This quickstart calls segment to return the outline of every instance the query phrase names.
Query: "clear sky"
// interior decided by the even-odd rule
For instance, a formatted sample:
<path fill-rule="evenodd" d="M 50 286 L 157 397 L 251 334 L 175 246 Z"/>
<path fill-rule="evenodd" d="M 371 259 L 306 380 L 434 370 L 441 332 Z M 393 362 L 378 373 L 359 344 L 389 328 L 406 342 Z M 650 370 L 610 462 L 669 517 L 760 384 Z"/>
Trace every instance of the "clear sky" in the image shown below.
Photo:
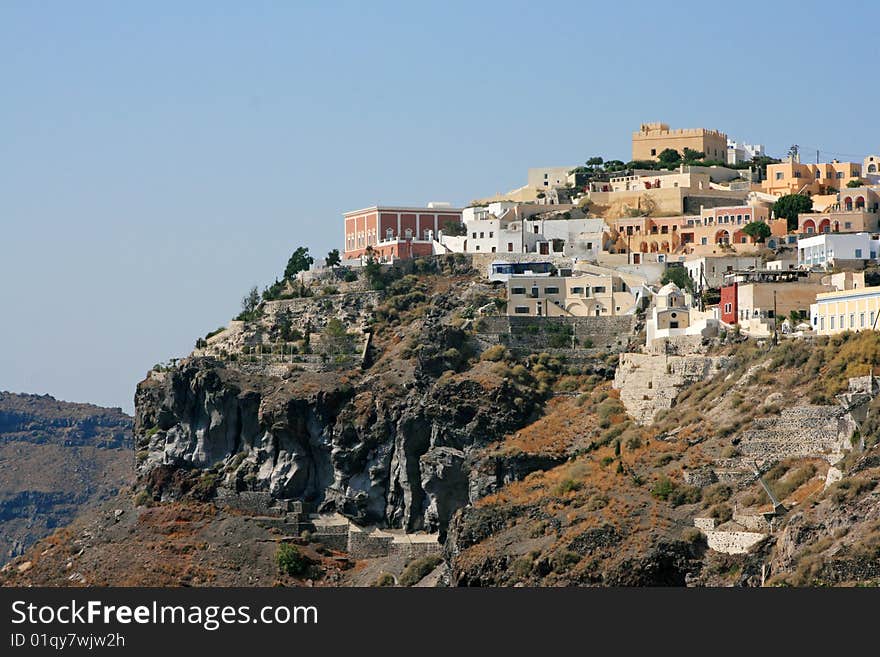
<path fill-rule="evenodd" d="M 133 409 L 134 386 L 154 363 L 188 353 L 197 337 L 229 320 L 249 286 L 271 283 L 296 245 L 305 244 L 319 257 L 342 242 L 341 212 L 377 203 L 422 204 L 434 200 L 457 203 L 524 185 L 528 166 L 577 165 L 593 155 L 629 160 L 630 133 L 643 121 L 661 120 L 675 127 L 715 127 L 742 141 L 765 143 L 771 154 L 783 154 L 791 143 L 844 160 L 880 151 L 877 38 L 880 3 L 870 0 L 834 5 L 815 2 L 689 2 L 348 2 L 43 2 L 2 0 L 0 8 L 0 388 Z"/>

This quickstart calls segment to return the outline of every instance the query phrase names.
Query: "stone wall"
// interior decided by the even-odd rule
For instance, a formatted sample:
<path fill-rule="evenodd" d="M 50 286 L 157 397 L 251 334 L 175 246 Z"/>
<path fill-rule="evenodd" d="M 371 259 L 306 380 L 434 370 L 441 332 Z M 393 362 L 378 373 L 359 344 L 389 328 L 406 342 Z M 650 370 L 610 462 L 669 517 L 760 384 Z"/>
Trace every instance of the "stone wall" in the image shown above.
<path fill-rule="evenodd" d="M 779 416 L 756 418 L 749 429 L 741 433 L 739 447 L 744 459 L 749 462 L 757 461 L 761 464 L 770 463 L 792 457 L 821 457 L 833 464 L 839 460 L 850 446 L 850 439 L 856 429 L 854 420 L 842 407 L 806 405 L 783 409 Z"/>
<path fill-rule="evenodd" d="M 764 533 L 753 532 L 723 531 L 712 530 L 705 531 L 708 547 L 713 550 L 728 554 L 744 554 L 766 537 Z"/>
<path fill-rule="evenodd" d="M 750 514 L 746 515 L 742 514 L 734 513 L 733 517 L 733 521 L 747 530 L 765 533 L 770 531 L 770 524 L 766 518 L 760 514 Z"/>
<path fill-rule="evenodd" d="M 729 361 L 727 357 L 692 356 L 670 356 L 635 353 L 621 353 L 613 387 L 620 390 L 620 397 L 629 414 L 640 424 L 650 424 L 658 411 L 671 408 L 680 391 L 691 384 L 711 378 L 721 372 Z"/>
<path fill-rule="evenodd" d="M 477 328 L 482 338 L 494 343 L 503 344 L 513 349 L 521 349 L 529 351 L 544 351 L 553 349 L 552 344 L 556 344 L 556 348 L 565 349 L 567 353 L 577 353 L 592 354 L 595 349 L 618 351 L 626 348 L 636 328 L 637 320 L 635 315 L 588 317 L 514 317 L 500 316 L 482 317 L 477 324 Z M 560 336 L 570 328 L 578 344 L 573 350 L 569 344 L 562 345 L 554 340 L 554 336 Z"/>

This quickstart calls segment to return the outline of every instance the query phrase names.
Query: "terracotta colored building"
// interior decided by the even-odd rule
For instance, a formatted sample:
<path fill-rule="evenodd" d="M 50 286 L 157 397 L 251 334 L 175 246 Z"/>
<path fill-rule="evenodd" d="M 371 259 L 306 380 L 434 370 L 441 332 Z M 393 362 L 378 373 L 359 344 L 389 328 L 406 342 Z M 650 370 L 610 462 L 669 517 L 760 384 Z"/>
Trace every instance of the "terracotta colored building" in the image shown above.
<path fill-rule="evenodd" d="M 809 195 L 826 194 L 829 190 L 843 191 L 851 180 L 858 180 L 861 174 L 861 164 L 850 162 L 840 162 L 834 159 L 831 163 L 805 164 L 795 161 L 788 161 L 767 166 L 767 177 L 761 184 L 764 192 L 780 196 L 789 194 L 804 193 Z"/>
<path fill-rule="evenodd" d="M 369 245 L 379 260 L 405 259 L 433 254 L 435 241 L 439 232 L 449 225 L 459 226 L 462 221 L 462 210 L 446 207 L 415 207 L 374 206 L 364 209 L 344 213 L 344 259 L 356 259 L 365 254 Z"/>

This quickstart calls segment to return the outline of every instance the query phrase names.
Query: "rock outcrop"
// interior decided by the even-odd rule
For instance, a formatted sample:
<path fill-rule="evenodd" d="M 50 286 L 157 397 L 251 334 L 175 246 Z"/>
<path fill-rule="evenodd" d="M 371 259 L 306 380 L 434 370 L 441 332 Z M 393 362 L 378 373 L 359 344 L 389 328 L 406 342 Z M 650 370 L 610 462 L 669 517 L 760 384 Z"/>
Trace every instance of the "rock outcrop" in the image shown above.
<path fill-rule="evenodd" d="M 115 494 L 120 487 L 132 478 L 131 419 L 120 410 L 59 401 L 47 395 L 29 395 L 0 392 L 0 485 L 0 562 L 23 553 L 32 543 L 71 521 L 76 514 Z"/>
<path fill-rule="evenodd" d="M 728 359 L 721 356 L 673 356 L 633 353 L 622 353 L 614 380 L 614 387 L 620 391 L 620 398 L 630 415 L 641 424 L 650 424 L 657 412 L 671 407 L 679 393 L 686 387 L 694 383 L 705 380 L 717 375 L 725 366 Z"/>

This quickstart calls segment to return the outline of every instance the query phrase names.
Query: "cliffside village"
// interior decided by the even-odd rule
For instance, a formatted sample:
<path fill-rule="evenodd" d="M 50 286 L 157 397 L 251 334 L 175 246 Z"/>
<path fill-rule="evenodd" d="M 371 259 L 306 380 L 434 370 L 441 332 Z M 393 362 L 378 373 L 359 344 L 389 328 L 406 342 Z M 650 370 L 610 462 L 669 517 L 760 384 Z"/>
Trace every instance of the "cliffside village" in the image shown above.
<path fill-rule="evenodd" d="M 647 345 L 687 336 L 708 337 L 730 328 L 751 336 L 830 334 L 876 328 L 880 302 L 880 286 L 867 286 L 864 270 L 876 264 L 880 247 L 880 155 L 870 155 L 860 162 L 803 163 L 796 146 L 783 161 L 766 157 L 763 146 L 736 142 L 720 131 L 705 129 L 671 129 L 666 123 L 645 123 L 632 136 L 632 162 L 592 160 L 585 166 L 560 166 L 529 169 L 525 186 L 473 202 L 468 208 L 453 208 L 447 203 L 430 203 L 425 207 L 374 206 L 345 213 L 343 264 L 358 265 L 370 258 L 383 262 L 450 253 L 470 254 L 484 268 L 488 279 L 506 284 L 508 316 L 595 317 L 629 315 L 648 309 Z M 802 211 L 779 216 L 779 201 L 800 196 Z"/>

